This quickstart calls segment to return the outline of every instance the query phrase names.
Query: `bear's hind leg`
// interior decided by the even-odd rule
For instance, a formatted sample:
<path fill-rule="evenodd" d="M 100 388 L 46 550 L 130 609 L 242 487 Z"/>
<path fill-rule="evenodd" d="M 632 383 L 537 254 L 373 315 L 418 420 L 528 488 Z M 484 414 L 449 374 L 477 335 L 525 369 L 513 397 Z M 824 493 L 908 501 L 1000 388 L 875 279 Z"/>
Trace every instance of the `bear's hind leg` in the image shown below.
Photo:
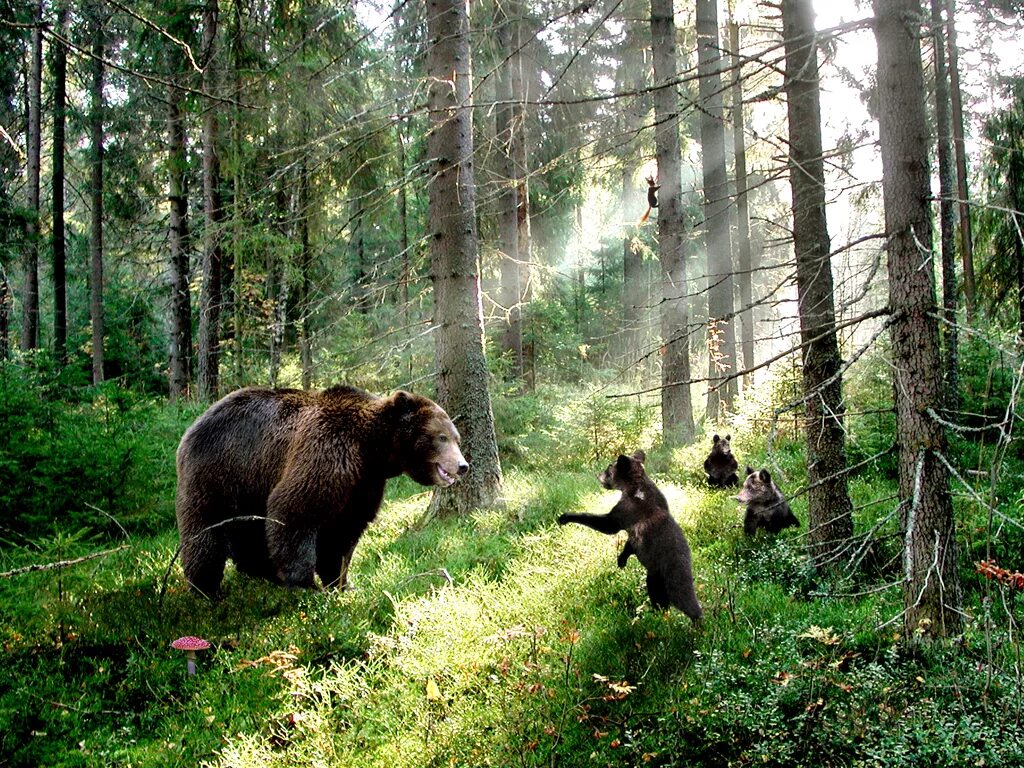
<path fill-rule="evenodd" d="M 218 532 L 205 529 L 193 534 L 181 534 L 181 554 L 182 566 L 186 580 L 190 588 L 208 597 L 217 595 L 223 576 L 227 555 L 227 542 Z"/>
<path fill-rule="evenodd" d="M 661 575 L 652 570 L 648 570 L 646 580 L 648 593 L 653 607 L 657 609 L 667 608 L 670 604 L 668 592 L 665 582 Z"/>

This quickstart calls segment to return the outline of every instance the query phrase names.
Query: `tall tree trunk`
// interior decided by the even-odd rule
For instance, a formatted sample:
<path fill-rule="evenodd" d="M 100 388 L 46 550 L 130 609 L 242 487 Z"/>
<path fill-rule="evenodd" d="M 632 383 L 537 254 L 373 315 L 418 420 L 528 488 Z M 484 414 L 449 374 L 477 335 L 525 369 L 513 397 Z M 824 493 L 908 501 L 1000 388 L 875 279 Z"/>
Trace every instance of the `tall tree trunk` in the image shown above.
<path fill-rule="evenodd" d="M 517 127 L 514 122 L 511 59 L 514 21 L 506 17 L 504 3 L 497 3 L 495 10 L 495 33 L 499 60 L 495 112 L 496 141 L 498 146 L 498 170 L 500 187 L 497 196 L 500 257 L 500 304 L 505 314 L 501 339 L 501 351 L 511 359 L 510 374 L 513 380 L 522 383 L 524 375 L 521 311 L 522 294 L 520 281 L 518 184 L 514 154 L 514 135 Z"/>
<path fill-rule="evenodd" d="M 104 118 L 103 111 L 104 63 L 104 24 L 105 10 L 104 3 L 100 0 L 93 5 L 93 30 L 91 68 L 92 73 L 90 126 L 92 150 L 90 195 L 92 207 L 91 218 L 90 255 L 91 269 L 90 314 L 92 329 L 92 379 L 94 386 L 104 381 L 104 335 L 103 274 L 103 192 Z"/>
<path fill-rule="evenodd" d="M 277 387 L 284 347 L 288 297 L 287 265 L 283 263 L 283 255 L 270 248 L 267 252 L 267 265 L 266 302 L 268 307 L 269 349 L 268 384 L 272 387 Z M 283 173 L 279 178 L 275 193 L 275 205 L 276 227 L 279 235 L 287 239 L 292 235 L 288 230 L 290 199 L 287 189 L 289 179 Z"/>
<path fill-rule="evenodd" d="M 819 568 L 835 569 L 853 533 L 852 507 L 847 488 L 840 353 L 836 333 L 829 233 L 827 229 L 817 52 L 812 0 L 782 0 L 782 15 L 786 65 L 786 89 L 790 148 L 789 174 L 792 192 L 793 228 L 801 332 L 808 491 L 809 547 L 812 560 Z"/>
<path fill-rule="evenodd" d="M 731 109 L 732 113 L 736 192 L 738 285 L 741 305 L 740 309 L 742 364 L 744 371 L 750 371 L 754 365 L 754 314 L 752 294 L 752 255 L 750 231 L 748 192 L 749 178 L 747 173 L 745 151 L 745 121 L 744 117 L 740 54 L 740 33 L 739 24 L 731 21 L 729 27 L 732 75 L 731 89 L 732 101 Z M 744 373 L 742 379 L 744 390 L 750 386 L 752 374 Z"/>
<path fill-rule="evenodd" d="M 41 126 L 41 91 L 43 48 L 42 38 L 43 10 L 43 0 L 39 0 L 34 9 L 34 25 L 31 37 L 29 78 L 28 83 L 28 121 L 26 137 L 27 159 L 28 215 L 26 219 L 26 231 L 24 265 L 23 315 L 21 333 L 21 350 L 37 349 L 39 342 L 39 276 L 40 206 Z"/>
<path fill-rule="evenodd" d="M 946 63 L 945 36 L 943 28 L 943 0 L 930 0 L 935 69 L 935 95 L 940 195 L 939 211 L 942 275 L 943 322 L 941 330 L 944 346 L 945 406 L 951 410 L 957 410 L 960 406 L 958 365 L 957 290 L 955 248 L 954 198 L 957 193 L 952 142 L 952 128 L 950 104 L 950 86 Z"/>
<path fill-rule="evenodd" d="M 963 270 L 964 294 L 968 322 L 973 321 L 975 313 L 975 280 L 973 260 L 973 241 L 970 216 L 968 170 L 964 137 L 964 121 L 959 72 L 959 51 L 957 44 L 955 21 L 955 12 L 956 0 L 945 0 L 947 15 L 947 51 L 949 55 L 949 90 L 956 170 L 961 258 Z"/>
<path fill-rule="evenodd" d="M 661 186 L 658 213 L 658 239 L 662 285 L 661 326 L 663 351 L 661 399 L 664 443 L 676 445 L 691 441 L 695 436 L 690 391 L 689 331 L 685 236 L 685 216 L 682 205 L 681 160 L 679 133 L 679 99 L 676 89 L 666 84 L 678 76 L 673 0 L 651 0 L 651 30 L 654 71 L 655 139 L 658 168 L 658 180 Z"/>
<path fill-rule="evenodd" d="M 54 299 L 54 350 L 58 364 L 63 366 L 67 360 L 66 244 L 64 211 L 66 98 L 67 59 L 65 45 L 55 41 L 52 52 L 53 82 L 52 219 L 52 272 Z M 57 8 L 57 32 L 62 38 L 66 36 L 68 8 L 62 1 Z"/>
<path fill-rule="evenodd" d="M 532 231 L 530 209 L 530 160 L 526 131 L 526 105 L 529 101 L 528 82 L 524 74 L 524 47 L 523 32 L 525 16 L 522 0 L 507 0 L 512 27 L 511 48 L 509 62 L 513 102 L 511 146 L 517 184 L 516 191 L 519 237 L 518 250 L 521 338 L 525 336 L 527 340 L 522 341 L 524 386 L 527 391 L 534 391 L 536 384 L 536 349 L 530 331 L 531 321 L 530 305 L 533 285 L 532 270 Z"/>
<path fill-rule="evenodd" d="M 641 347 L 641 325 L 643 297 L 643 257 L 636 245 L 636 227 L 626 226 L 622 244 L 623 254 L 622 327 L 622 360 L 628 366 L 634 365 L 639 357 L 638 351 Z M 635 192 L 632 182 L 636 159 L 635 153 L 631 152 L 623 157 L 621 181 L 620 211 L 630 211 L 627 201 Z M 634 370 L 634 375 L 640 374 Z"/>
<path fill-rule="evenodd" d="M 300 352 L 302 386 L 305 390 L 313 388 L 314 370 L 310 321 L 311 313 L 311 286 L 312 254 L 310 245 L 309 220 L 310 178 L 305 159 L 303 159 L 300 169 L 299 189 L 300 265 L 300 287 L 298 329 Z M 308 124 L 304 135 L 309 136 Z"/>
<path fill-rule="evenodd" d="M 928 132 L 924 104 L 924 87 L 920 46 L 921 28 L 911 22 L 922 19 L 920 0 L 874 0 L 878 61 L 879 132 L 883 169 L 883 186 L 892 323 L 890 328 L 899 450 L 900 519 L 905 538 L 904 567 L 905 634 L 909 640 L 919 633 L 945 636 L 956 632 L 960 624 L 960 595 L 956 543 L 948 471 L 940 456 L 946 452 L 947 439 L 943 427 L 931 416 L 943 406 L 934 270 L 927 267 L 931 258 L 932 230 L 929 208 Z"/>
<path fill-rule="evenodd" d="M 456 421 L 470 467 L 468 474 L 451 488 L 436 491 L 431 511 L 442 514 L 463 512 L 494 502 L 500 489 L 501 474 L 487 381 L 475 214 L 471 88 L 472 84 L 467 0 L 429 0 L 428 5 L 428 49 L 427 58 L 429 130 L 426 150 L 431 169 L 428 186 L 432 284 L 434 291 L 438 401 Z"/>
<path fill-rule="evenodd" d="M 735 335 L 733 319 L 733 288 L 728 180 L 725 159 L 723 90 L 721 84 L 721 58 L 719 48 L 717 0 L 696 0 L 696 23 L 698 58 L 698 78 L 701 108 L 700 125 L 704 195 L 704 231 L 707 256 L 709 387 L 707 401 L 707 416 L 712 421 L 718 420 L 735 401 L 738 387 L 735 378 L 730 378 L 735 372 Z"/>
<path fill-rule="evenodd" d="M 219 390 L 220 327 L 223 278 L 221 235 L 222 211 L 220 181 L 218 110 L 212 105 L 208 105 L 203 117 L 202 136 L 202 165 L 204 216 L 202 286 L 200 300 L 198 366 L 198 396 L 207 401 L 217 398 Z M 218 0 L 207 0 L 203 10 L 203 91 L 208 94 L 215 94 L 217 88 L 216 65 L 216 43 L 219 9 Z"/>
<path fill-rule="evenodd" d="M 181 108 L 184 92 L 173 84 L 168 84 L 167 103 L 169 214 L 169 265 L 171 294 L 170 311 L 171 330 L 169 372 L 169 393 L 172 403 L 187 395 L 190 379 L 192 343 L 192 319 L 189 275 L 188 238 L 187 160 L 184 117 Z"/>

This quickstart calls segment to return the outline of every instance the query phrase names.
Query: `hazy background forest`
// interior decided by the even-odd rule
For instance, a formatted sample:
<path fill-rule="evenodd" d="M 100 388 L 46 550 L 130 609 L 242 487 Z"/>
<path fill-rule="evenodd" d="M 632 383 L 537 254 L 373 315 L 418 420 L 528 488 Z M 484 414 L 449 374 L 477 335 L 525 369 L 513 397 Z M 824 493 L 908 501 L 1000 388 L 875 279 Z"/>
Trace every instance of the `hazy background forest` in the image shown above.
<path fill-rule="evenodd" d="M 1024 462 L 1017 409 L 1024 372 L 1024 4 L 1002 0 L 489 2 L 34 0 L 0 4 L 0 635 L 7 660 L 0 681 L 0 765 L 1022 765 L 1024 681 L 1019 624 L 1024 604 Z M 243 386 L 323 388 L 340 382 L 383 394 L 402 387 L 435 398 L 456 418 L 472 470 L 452 489 L 430 492 L 401 477 L 355 553 L 352 590 L 289 591 L 230 572 L 220 601 L 189 593 L 175 562 L 174 452 L 183 432 L 215 399 Z M 561 512 L 606 512 L 613 503 L 594 475 L 619 453 L 640 449 L 690 541 L 704 625 L 650 607 L 640 566 L 615 569 L 616 539 L 553 524 Z M 776 535 L 744 536 L 735 491 L 708 488 L 702 468 L 713 434 L 729 434 L 740 463 L 770 470 L 803 525 Z M 191 633 L 212 641 L 191 677 L 169 642 Z"/>

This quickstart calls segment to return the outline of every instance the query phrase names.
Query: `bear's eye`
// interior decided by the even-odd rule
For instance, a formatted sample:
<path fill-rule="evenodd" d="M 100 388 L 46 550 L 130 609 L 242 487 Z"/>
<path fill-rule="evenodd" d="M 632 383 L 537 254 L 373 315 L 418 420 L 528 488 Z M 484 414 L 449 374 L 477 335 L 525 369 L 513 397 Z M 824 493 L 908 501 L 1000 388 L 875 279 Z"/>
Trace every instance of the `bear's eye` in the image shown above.
<path fill-rule="evenodd" d="M 446 435 L 439 435 L 438 437 L 438 441 L 442 443 L 446 443 L 449 442 L 449 437 Z"/>

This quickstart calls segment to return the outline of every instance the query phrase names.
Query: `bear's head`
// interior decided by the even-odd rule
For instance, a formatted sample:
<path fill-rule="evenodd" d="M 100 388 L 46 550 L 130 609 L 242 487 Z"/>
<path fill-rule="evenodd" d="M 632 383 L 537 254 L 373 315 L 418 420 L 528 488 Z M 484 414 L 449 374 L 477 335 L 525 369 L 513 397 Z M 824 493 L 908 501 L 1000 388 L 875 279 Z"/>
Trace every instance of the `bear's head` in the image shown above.
<path fill-rule="evenodd" d="M 712 452 L 717 452 L 723 454 L 731 454 L 731 435 L 727 435 L 723 438 L 716 434 L 713 437 L 713 441 Z"/>
<path fill-rule="evenodd" d="M 460 448 L 461 437 L 447 413 L 429 398 L 398 390 L 390 396 L 390 405 L 397 416 L 397 430 L 396 449 L 403 472 L 422 485 L 450 486 L 460 476 L 468 471 L 469 465 Z"/>
<path fill-rule="evenodd" d="M 751 504 L 772 504 L 778 501 L 780 493 L 774 485 L 770 474 L 767 469 L 754 470 L 748 466 L 746 470 L 746 478 L 739 494 L 733 498 L 742 503 Z"/>
<path fill-rule="evenodd" d="M 630 456 L 621 455 L 597 477 L 603 487 L 609 490 L 617 490 L 628 492 L 636 488 L 646 476 L 643 463 L 646 459 L 645 451 L 639 450 Z"/>

